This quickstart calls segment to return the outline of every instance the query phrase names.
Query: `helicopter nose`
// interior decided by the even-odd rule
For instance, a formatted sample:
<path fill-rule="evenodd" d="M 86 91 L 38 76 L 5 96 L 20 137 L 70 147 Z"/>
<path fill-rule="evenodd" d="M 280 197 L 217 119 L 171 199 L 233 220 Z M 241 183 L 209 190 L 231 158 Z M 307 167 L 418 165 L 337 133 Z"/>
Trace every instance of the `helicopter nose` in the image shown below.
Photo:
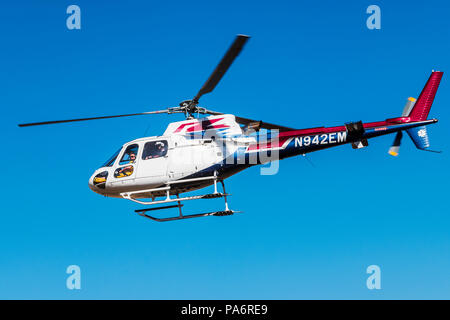
<path fill-rule="evenodd" d="M 101 171 L 103 172 L 96 171 L 90 178 L 88 184 L 90 189 L 95 192 L 100 194 L 104 194 L 106 187 L 106 182 L 108 174 L 108 172 L 106 171 Z"/>
<path fill-rule="evenodd" d="M 94 175 L 96 174 L 93 174 L 89 179 L 89 180 L 88 184 L 90 189 L 95 192 L 95 190 L 96 192 L 95 187 L 93 183 Z"/>
<path fill-rule="evenodd" d="M 89 178 L 89 180 L 88 184 L 90 189 L 96 193 L 100 193 L 100 189 L 98 188 L 94 185 L 95 173 Z"/>

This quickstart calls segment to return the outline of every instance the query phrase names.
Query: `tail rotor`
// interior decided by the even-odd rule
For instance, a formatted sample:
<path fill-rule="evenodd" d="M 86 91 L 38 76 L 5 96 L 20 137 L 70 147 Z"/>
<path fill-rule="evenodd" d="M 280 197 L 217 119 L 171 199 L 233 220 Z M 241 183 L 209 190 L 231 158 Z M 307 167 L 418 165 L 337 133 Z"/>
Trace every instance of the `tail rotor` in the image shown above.
<path fill-rule="evenodd" d="M 418 99 L 409 97 L 402 113 L 402 117 L 409 118 L 408 121 L 413 122 L 419 122 L 427 120 L 428 116 L 441 80 L 444 72 L 437 71 L 433 71 L 429 78 Z M 426 126 L 419 126 L 414 128 L 406 129 L 406 131 L 415 145 L 419 150 L 437 152 L 441 151 L 437 151 L 429 150 L 430 144 Z M 394 141 L 389 150 L 388 153 L 393 156 L 398 156 L 402 137 L 403 136 L 402 131 L 398 131 L 395 137 Z"/>

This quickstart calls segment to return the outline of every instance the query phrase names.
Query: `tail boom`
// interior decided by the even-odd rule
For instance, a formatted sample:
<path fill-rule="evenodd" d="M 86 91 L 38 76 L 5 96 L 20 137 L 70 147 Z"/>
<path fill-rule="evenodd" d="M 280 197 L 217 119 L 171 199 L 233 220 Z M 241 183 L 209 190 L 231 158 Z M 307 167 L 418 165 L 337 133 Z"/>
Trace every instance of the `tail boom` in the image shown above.
<path fill-rule="evenodd" d="M 398 155 L 402 135 L 402 131 L 406 131 L 411 138 L 418 149 L 425 150 L 429 147 L 429 142 L 427 132 L 425 126 L 438 122 L 438 119 L 427 119 L 439 85 L 444 72 L 437 71 L 433 71 L 417 100 L 413 98 L 409 98 L 401 117 L 390 118 L 383 121 L 364 123 L 360 122 L 350 123 L 342 126 L 328 127 L 316 127 L 312 128 L 280 132 L 271 136 L 276 136 L 276 138 L 271 138 L 263 144 L 258 143 L 250 144 L 245 153 L 270 151 L 278 150 L 280 159 L 320 150 L 344 144 L 351 143 L 353 148 L 361 148 L 368 145 L 367 140 L 376 137 L 393 133 L 397 133 L 396 137 L 389 153 L 394 156 Z"/>
<path fill-rule="evenodd" d="M 291 131 L 280 132 L 276 137 L 272 137 L 269 142 L 251 144 L 246 151 L 248 153 L 257 152 L 278 151 L 280 159 L 308 153 L 333 147 L 345 144 L 352 144 L 356 142 L 373 138 L 380 136 L 428 125 L 436 123 L 438 119 L 432 119 L 421 121 L 410 122 L 408 118 L 395 118 L 396 120 L 391 119 L 363 124 L 364 131 L 359 138 L 352 138 L 348 135 L 347 126 L 313 128 Z"/>

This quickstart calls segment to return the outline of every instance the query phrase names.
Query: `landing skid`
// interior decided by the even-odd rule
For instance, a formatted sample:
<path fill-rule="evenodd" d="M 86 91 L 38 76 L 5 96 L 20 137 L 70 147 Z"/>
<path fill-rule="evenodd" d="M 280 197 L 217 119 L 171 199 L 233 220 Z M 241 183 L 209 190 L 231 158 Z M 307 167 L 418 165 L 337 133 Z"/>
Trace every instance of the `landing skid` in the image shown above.
<path fill-rule="evenodd" d="M 140 216 L 159 222 L 173 221 L 178 220 L 194 218 L 212 216 L 227 216 L 241 211 L 235 211 L 228 208 L 227 196 L 230 196 L 226 192 L 224 183 L 221 179 L 220 182 L 222 184 L 223 192 L 221 193 L 217 191 L 217 177 L 214 175 L 214 193 L 180 198 L 178 194 L 177 194 L 175 199 L 170 197 L 170 186 L 158 189 L 157 191 L 163 190 L 167 192 L 166 200 L 146 202 L 137 200 L 131 197 L 131 194 L 123 194 L 124 197 L 132 201 L 148 205 L 163 204 L 177 202 L 177 205 L 172 205 L 142 209 L 134 210 Z M 204 199 L 214 199 L 217 198 L 224 198 L 225 204 L 225 209 L 221 211 L 217 211 L 205 213 L 183 215 L 181 208 L 184 206 L 181 202 L 182 201 Z M 173 208 L 179 208 L 179 216 L 163 218 L 159 218 L 146 214 L 150 211 L 163 210 Z M 148 193 L 148 190 L 144 191 Z"/>
<path fill-rule="evenodd" d="M 158 218 L 148 215 L 142 211 L 149 210 L 153 210 L 151 209 L 142 209 L 140 210 L 134 210 L 141 216 L 159 222 L 173 221 L 178 220 L 194 218 L 212 216 L 225 216 L 232 215 L 237 212 L 240 212 L 238 211 L 231 210 L 223 211 L 218 211 L 214 212 L 204 213 L 185 215 L 180 214 L 179 216 L 164 218 Z M 176 207 L 178 206 L 174 206 L 172 207 Z"/>

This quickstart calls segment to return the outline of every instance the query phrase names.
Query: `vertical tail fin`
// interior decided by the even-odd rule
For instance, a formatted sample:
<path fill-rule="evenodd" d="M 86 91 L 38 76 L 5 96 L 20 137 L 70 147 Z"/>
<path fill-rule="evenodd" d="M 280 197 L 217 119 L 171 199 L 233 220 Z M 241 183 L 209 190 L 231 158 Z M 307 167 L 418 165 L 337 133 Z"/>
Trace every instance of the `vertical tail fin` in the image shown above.
<path fill-rule="evenodd" d="M 419 150 L 428 151 L 439 153 L 442 151 L 437 151 L 428 149 L 430 146 L 430 144 L 426 126 L 421 126 L 415 128 L 407 129 L 406 131 L 415 145 Z"/>
<path fill-rule="evenodd" d="M 411 139 L 417 148 L 421 150 L 427 149 L 430 146 L 429 139 L 427 131 L 426 126 L 422 126 L 420 127 L 414 128 L 406 130 Z"/>
<path fill-rule="evenodd" d="M 415 103 L 409 115 L 412 121 L 422 121 L 427 119 L 430 110 L 443 74 L 443 72 L 437 71 L 433 71 L 421 93 L 419 97 Z"/>

